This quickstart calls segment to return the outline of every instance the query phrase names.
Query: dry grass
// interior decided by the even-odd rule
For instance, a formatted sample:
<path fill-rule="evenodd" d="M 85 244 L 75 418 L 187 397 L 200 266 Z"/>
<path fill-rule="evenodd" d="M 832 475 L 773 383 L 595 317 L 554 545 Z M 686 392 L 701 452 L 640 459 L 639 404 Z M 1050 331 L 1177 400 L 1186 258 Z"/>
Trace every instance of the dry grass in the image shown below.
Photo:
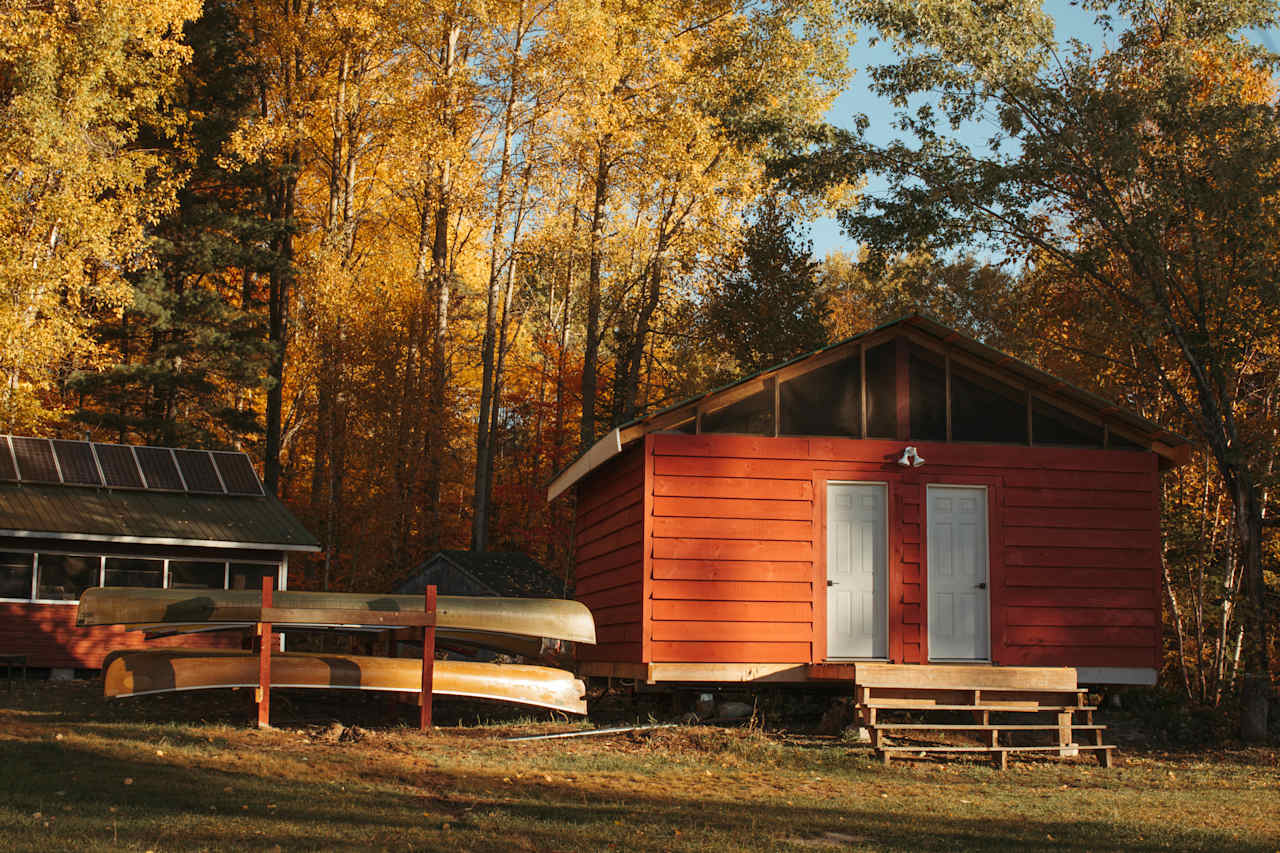
<path fill-rule="evenodd" d="M 358 701 L 350 719 L 383 723 L 361 732 L 325 724 L 345 707 L 298 699 L 277 705 L 281 728 L 263 733 L 246 727 L 250 702 L 243 692 L 104 702 L 93 684 L 37 684 L 0 699 L 0 847 L 9 850 L 590 850 L 1138 850 L 1280 850 L 1280 751 L 1238 750 L 1198 754 L 1125 753 L 1123 767 L 1108 771 L 1083 761 L 1017 762 L 1004 774 L 979 764 L 922 764 L 880 768 L 865 751 L 827 739 L 714 728 L 679 728 L 598 738 L 512 743 L 504 736 L 561 730 L 564 725 L 534 721 L 441 729 L 428 737 L 377 717 L 385 702 Z"/>

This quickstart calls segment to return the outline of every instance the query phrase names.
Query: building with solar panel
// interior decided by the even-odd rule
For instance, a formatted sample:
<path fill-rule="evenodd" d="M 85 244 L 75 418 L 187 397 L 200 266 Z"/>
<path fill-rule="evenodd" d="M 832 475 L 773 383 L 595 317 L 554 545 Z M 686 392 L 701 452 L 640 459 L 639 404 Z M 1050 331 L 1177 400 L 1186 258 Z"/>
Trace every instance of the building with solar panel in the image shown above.
<path fill-rule="evenodd" d="M 84 589 L 96 585 L 194 589 L 259 589 L 262 577 L 275 576 L 278 588 L 287 588 L 290 553 L 320 551 L 318 540 L 274 497 L 265 493 L 248 457 L 243 453 L 124 445 L 0 435 L 0 655 L 25 655 L 31 667 L 96 669 L 110 650 L 142 645 L 142 635 L 111 628 L 75 628 L 75 605 Z M 204 641 L 209 644 L 239 642 L 237 637 L 217 633 Z"/>

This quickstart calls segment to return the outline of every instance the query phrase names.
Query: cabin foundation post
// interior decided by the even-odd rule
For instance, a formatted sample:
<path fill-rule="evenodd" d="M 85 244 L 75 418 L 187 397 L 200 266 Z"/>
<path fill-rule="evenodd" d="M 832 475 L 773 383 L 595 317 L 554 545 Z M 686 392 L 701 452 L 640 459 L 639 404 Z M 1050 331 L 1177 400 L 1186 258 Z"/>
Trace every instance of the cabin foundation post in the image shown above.
<path fill-rule="evenodd" d="M 420 711 L 420 730 L 424 732 L 430 730 L 432 723 L 432 715 L 434 664 L 437 600 L 437 586 L 428 584 L 424 593 L 424 609 L 427 617 L 423 632 L 423 652 L 421 690 L 419 699 Z"/>
<path fill-rule="evenodd" d="M 273 643 L 271 622 L 258 621 L 255 640 L 259 654 L 259 682 L 255 692 L 255 698 L 257 705 L 257 724 L 260 729 L 270 728 L 269 717 L 270 713 L 271 657 Z M 262 598 L 259 619 L 262 620 L 262 612 L 272 607 L 274 579 L 268 576 L 262 579 Z"/>

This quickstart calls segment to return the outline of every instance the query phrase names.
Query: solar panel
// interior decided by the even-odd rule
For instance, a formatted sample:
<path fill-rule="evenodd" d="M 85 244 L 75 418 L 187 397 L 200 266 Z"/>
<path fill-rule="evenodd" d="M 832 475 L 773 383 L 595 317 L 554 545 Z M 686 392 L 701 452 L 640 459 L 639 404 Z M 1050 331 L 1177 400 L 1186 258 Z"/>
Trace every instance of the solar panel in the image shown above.
<path fill-rule="evenodd" d="M 106 479 L 106 483 L 109 487 L 143 489 L 143 481 L 133 454 L 133 450 L 130 446 L 95 443 L 93 448 Z"/>
<path fill-rule="evenodd" d="M 7 481 L 15 481 L 18 479 L 17 470 L 7 436 L 0 436 L 0 480 Z"/>
<path fill-rule="evenodd" d="M 211 454 L 228 492 L 232 494 L 262 495 L 263 491 L 249 458 L 244 453 L 216 452 Z"/>
<path fill-rule="evenodd" d="M 171 451 L 167 448 L 149 447 L 135 447 L 134 449 L 138 462 L 146 481 L 146 488 L 154 490 L 173 491 L 184 491 L 184 485 Z"/>
<path fill-rule="evenodd" d="M 102 480 L 89 443 L 85 441 L 61 440 L 54 440 L 53 444 L 56 457 L 60 467 L 64 483 L 83 485 L 102 485 Z"/>
<path fill-rule="evenodd" d="M 22 480 L 28 482 L 61 483 L 51 444 L 47 439 L 14 436 L 12 442 L 17 464 Z"/>
<path fill-rule="evenodd" d="M 188 491 L 223 494 L 225 491 L 208 451 L 197 450 L 175 449 L 175 454 Z"/>

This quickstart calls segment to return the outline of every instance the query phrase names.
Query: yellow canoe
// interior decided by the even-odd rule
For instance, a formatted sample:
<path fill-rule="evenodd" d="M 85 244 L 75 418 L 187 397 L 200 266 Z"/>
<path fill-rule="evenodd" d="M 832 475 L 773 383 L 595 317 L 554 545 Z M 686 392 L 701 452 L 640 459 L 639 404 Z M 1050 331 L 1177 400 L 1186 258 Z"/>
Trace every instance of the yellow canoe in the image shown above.
<path fill-rule="evenodd" d="M 258 654 L 241 651 L 160 649 L 113 651 L 103 663 L 104 693 L 110 698 L 204 689 L 258 686 Z M 434 664 L 433 696 L 457 696 L 513 703 L 583 715 L 587 713 L 584 684 L 567 671 L 541 666 L 438 660 Z M 346 689 L 414 693 L 420 692 L 422 660 L 349 655 L 285 653 L 272 656 L 271 687 L 276 688 Z"/>
<path fill-rule="evenodd" d="M 82 594 L 77 611 L 77 626 L 256 622 L 261 604 L 260 590 L 174 590 L 124 587 L 92 587 Z M 595 626 L 590 611 L 580 602 L 558 599 L 536 599 L 469 596 L 439 596 L 437 603 L 437 627 L 441 628 L 595 644 Z M 274 608 L 292 610 L 366 611 L 372 613 L 423 611 L 423 596 L 281 591 L 273 594 Z"/>

